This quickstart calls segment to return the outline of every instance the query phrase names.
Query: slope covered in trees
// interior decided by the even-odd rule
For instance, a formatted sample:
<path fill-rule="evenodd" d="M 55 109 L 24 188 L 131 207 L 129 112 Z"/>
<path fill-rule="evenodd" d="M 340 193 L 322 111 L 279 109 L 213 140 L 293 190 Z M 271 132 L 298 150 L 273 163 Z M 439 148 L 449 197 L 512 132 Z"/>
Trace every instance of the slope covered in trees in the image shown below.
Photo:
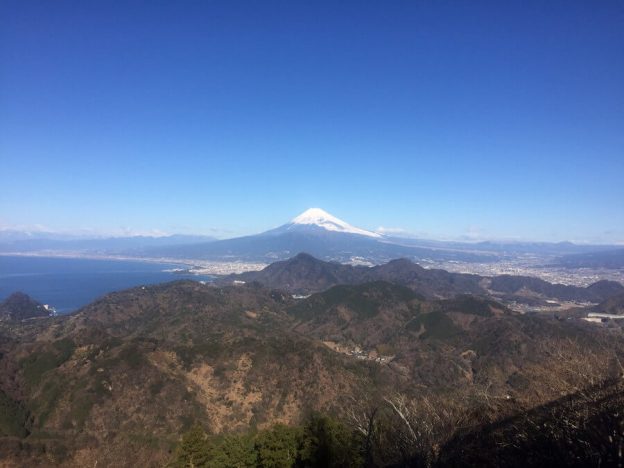
<path fill-rule="evenodd" d="M 253 445 L 259 460 L 259 441 L 277 425 L 305 428 L 308 415 L 316 412 L 332 416 L 343 435 L 363 437 L 377 466 L 393 465 L 414 456 L 433 461 L 437 455 L 424 447 L 440 447 L 459 431 L 511 417 L 621 374 L 622 340 L 618 330 L 598 329 L 586 323 L 520 315 L 489 299 L 462 295 L 450 300 L 429 300 L 404 286 L 380 281 L 357 285 L 338 286 L 300 301 L 288 294 L 254 284 L 221 288 L 189 281 L 135 288 L 106 296 L 73 315 L 21 322 L 0 322 L 0 387 L 3 407 L 16 416 L 0 421 L 0 456 L 8 465 L 41 464 L 76 466 L 159 466 L 171 460 L 181 435 L 199 424 L 213 442 L 238 434 L 250 434 L 250 439 L 226 439 L 244 452 Z M 419 424 L 404 425 L 411 418 Z"/>
<path fill-rule="evenodd" d="M 275 288 L 298 294 L 308 294 L 323 291 L 335 285 L 354 285 L 377 281 L 384 281 L 405 286 L 430 299 L 451 298 L 461 294 L 484 295 L 506 300 L 522 302 L 529 298 L 533 300 L 550 298 L 564 301 L 601 302 L 619 293 L 624 293 L 624 285 L 617 282 L 603 280 L 584 288 L 571 285 L 553 284 L 538 278 L 523 276 L 502 275 L 488 278 L 472 274 L 452 273 L 437 269 L 427 269 L 406 259 L 397 259 L 375 267 L 355 266 L 323 261 L 303 252 L 287 260 L 273 263 L 262 270 L 227 276 L 219 280 L 218 284 L 231 284 L 235 281 L 258 282 L 266 287 Z"/>

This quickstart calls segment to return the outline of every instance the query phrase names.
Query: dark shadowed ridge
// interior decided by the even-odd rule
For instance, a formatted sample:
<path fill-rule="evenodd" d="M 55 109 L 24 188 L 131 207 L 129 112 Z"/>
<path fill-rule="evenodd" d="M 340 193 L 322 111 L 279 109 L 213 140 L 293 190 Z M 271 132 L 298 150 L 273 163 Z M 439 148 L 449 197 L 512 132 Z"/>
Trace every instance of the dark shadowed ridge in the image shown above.
<path fill-rule="evenodd" d="M 301 253 L 290 259 L 274 263 L 259 271 L 226 276 L 218 281 L 219 284 L 230 284 L 234 281 L 257 282 L 268 287 L 280 289 L 295 294 L 308 294 L 322 291 L 338 284 L 358 284 L 376 281 L 386 281 L 405 286 L 428 298 L 450 298 L 462 294 L 483 295 L 500 294 L 511 300 L 522 299 L 518 295 L 525 291 L 548 298 L 598 303 L 620 292 L 624 292 L 624 286 L 617 282 L 602 280 L 585 288 L 574 286 L 555 284 L 533 277 L 503 275 L 490 278 L 472 274 L 452 273 L 437 269 L 427 269 L 407 259 L 395 259 L 385 264 L 372 267 L 354 266 L 320 260 L 306 253 Z"/>
<path fill-rule="evenodd" d="M 456 294 L 467 293 L 485 294 L 485 290 L 479 287 L 480 276 L 451 273 L 441 270 L 428 270 L 406 259 L 395 259 L 383 265 L 372 267 L 348 265 L 320 260 L 306 253 L 301 253 L 290 259 L 274 263 L 259 271 L 227 276 L 219 281 L 220 284 L 230 284 L 234 281 L 258 282 L 268 287 L 281 289 L 297 294 L 306 294 L 322 291 L 336 285 L 355 284 L 378 281 L 386 281 L 409 287 L 420 294 L 429 297 L 449 297 Z"/>
<path fill-rule="evenodd" d="M 50 311 L 45 308 L 44 305 L 31 298 L 26 294 L 21 292 L 15 292 L 0 304 L 0 319 L 21 320 L 38 317 L 46 317 L 50 315 Z"/>
<path fill-rule="evenodd" d="M 585 288 L 575 286 L 550 283 L 539 278 L 524 276 L 500 275 L 492 278 L 489 286 L 491 290 L 501 293 L 508 294 L 518 294 L 524 289 L 544 296 L 563 300 L 593 302 L 600 302 L 613 295 L 624 291 L 624 285 L 614 281 L 602 280 Z"/>
<path fill-rule="evenodd" d="M 435 466 L 471 467 L 476 466 L 484 467 L 567 466 L 622 466 L 622 432 L 624 399 L 624 385 L 621 378 L 605 382 L 574 393 L 509 418 L 472 428 L 468 432 L 459 433 L 441 449 L 442 455 Z"/>
<path fill-rule="evenodd" d="M 624 315 L 624 293 L 620 293 L 609 298 L 593 308 L 593 312 L 606 313 L 611 314 Z"/>

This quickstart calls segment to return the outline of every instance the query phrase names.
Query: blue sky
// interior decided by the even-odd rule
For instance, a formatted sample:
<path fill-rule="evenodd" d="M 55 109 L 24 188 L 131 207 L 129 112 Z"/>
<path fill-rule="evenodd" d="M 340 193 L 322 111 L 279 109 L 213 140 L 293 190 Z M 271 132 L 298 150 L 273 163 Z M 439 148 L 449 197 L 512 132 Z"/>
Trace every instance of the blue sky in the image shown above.
<path fill-rule="evenodd" d="M 500 238 L 624 242 L 624 2 L 440 2 L 156 1 L 134 2 L 2 1 L 0 13 L 0 225 L 6 227 L 42 226 L 55 230 L 215 233 L 222 237 L 257 232 L 282 224 L 310 206 L 318 206 L 353 224 L 372 229 L 382 226 L 437 238 Z"/>

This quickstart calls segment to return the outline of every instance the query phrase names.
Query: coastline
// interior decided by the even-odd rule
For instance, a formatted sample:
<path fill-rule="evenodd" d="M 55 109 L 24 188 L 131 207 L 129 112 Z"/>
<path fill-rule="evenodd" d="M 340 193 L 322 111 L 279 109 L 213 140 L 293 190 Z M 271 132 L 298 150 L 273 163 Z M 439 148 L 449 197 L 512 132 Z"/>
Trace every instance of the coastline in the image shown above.
<path fill-rule="evenodd" d="M 38 251 L 34 252 L 0 252 L 0 257 L 21 257 L 54 258 L 97 260 L 120 261 L 132 261 L 186 267 L 184 271 L 190 274 L 197 275 L 223 275 L 261 270 L 268 265 L 264 263 L 250 262 L 223 262 L 204 260 L 198 260 L 161 257 L 138 257 L 123 255 L 101 254 L 64 251 Z"/>

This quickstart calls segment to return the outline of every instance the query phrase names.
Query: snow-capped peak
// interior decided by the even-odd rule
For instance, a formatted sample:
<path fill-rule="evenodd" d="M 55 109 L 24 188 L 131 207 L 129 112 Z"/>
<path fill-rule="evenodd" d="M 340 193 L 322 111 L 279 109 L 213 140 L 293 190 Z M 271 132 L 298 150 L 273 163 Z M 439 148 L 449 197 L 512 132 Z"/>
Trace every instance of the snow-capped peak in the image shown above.
<path fill-rule="evenodd" d="M 320 208 L 310 208 L 292 220 L 290 223 L 300 225 L 315 225 L 330 231 L 332 231 L 355 234 L 378 238 L 382 237 L 380 234 L 355 227 L 333 216 Z"/>

